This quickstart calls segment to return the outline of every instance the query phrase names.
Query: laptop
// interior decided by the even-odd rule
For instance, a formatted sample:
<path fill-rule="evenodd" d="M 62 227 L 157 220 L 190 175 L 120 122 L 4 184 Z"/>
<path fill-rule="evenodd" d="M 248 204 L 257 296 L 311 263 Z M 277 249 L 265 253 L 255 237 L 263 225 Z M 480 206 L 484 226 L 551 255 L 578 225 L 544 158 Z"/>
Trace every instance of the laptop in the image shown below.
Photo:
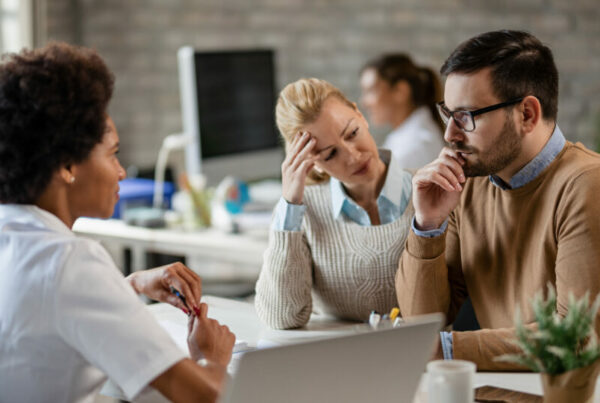
<path fill-rule="evenodd" d="M 357 334 L 247 352 L 240 358 L 235 376 L 228 382 L 222 403 L 284 403 L 341 402 L 345 403 L 384 402 L 412 402 L 427 361 L 432 355 L 436 337 L 443 324 L 443 314 L 433 314 L 415 318 L 397 327 L 371 331 L 367 325 L 359 327 Z"/>

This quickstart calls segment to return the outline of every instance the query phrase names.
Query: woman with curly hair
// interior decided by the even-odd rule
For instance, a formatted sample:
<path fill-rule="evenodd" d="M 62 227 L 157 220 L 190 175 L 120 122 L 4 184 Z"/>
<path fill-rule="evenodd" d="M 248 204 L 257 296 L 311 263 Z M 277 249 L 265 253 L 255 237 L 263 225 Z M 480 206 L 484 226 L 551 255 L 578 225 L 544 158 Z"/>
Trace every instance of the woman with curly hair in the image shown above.
<path fill-rule="evenodd" d="M 149 384 L 173 401 L 215 401 L 220 390 L 235 338 L 226 327 L 207 317 L 207 306 L 200 303 L 201 282 L 198 276 L 181 263 L 133 274 L 125 279 L 104 249 L 95 241 L 76 237 L 70 228 L 79 216 L 109 218 L 118 199 L 119 181 L 126 175 L 118 160 L 119 138 L 114 124 L 106 110 L 112 94 L 114 78 L 98 54 L 92 50 L 56 43 L 40 49 L 7 55 L 0 66 L 0 262 L 0 401 L 23 402 L 90 402 L 108 376 L 116 382 L 130 400 Z M 192 358 L 198 360 L 202 354 L 210 363 L 202 368 L 180 351 L 138 298 L 138 294 L 171 303 L 190 314 L 188 342 Z M 170 294 L 171 286 L 186 296 L 186 305 Z"/>

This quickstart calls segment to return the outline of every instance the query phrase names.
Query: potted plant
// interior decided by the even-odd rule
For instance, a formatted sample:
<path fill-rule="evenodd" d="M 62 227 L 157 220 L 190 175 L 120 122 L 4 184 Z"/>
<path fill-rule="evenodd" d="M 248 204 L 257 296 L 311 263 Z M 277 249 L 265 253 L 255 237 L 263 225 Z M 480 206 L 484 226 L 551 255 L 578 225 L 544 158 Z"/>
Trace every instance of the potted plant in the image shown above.
<path fill-rule="evenodd" d="M 512 362 L 541 373 L 545 403 L 564 402 L 592 402 L 596 381 L 600 368 L 600 349 L 594 327 L 596 314 L 600 305 L 600 294 L 590 307 L 588 292 L 579 301 L 569 294 L 568 313 L 562 318 L 556 311 L 556 293 L 552 286 L 548 285 L 548 297 L 544 299 L 542 291 L 535 295 L 532 302 L 536 326 L 524 326 L 518 309 L 516 315 L 516 339 L 514 343 L 523 351 L 519 354 L 502 355 L 498 360 Z"/>

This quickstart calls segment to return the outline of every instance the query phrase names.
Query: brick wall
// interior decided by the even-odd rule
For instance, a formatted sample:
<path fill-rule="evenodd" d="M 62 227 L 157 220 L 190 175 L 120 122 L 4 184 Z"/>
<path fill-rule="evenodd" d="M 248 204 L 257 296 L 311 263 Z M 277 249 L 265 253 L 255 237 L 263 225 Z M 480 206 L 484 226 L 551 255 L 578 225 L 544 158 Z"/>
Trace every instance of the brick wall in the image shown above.
<path fill-rule="evenodd" d="M 487 2 L 470 0 L 176 0 L 48 0 L 48 37 L 80 43 L 97 48 L 116 74 L 117 84 L 111 111 L 121 135 L 123 163 L 153 166 L 163 136 L 181 130 L 176 60 L 176 50 L 186 43 L 200 49 L 271 47 L 277 51 L 278 88 L 302 76 L 314 76 L 326 79 L 337 85 L 352 99 L 358 99 L 358 72 L 364 61 L 384 51 L 409 51 L 418 62 L 431 65 L 437 69 L 456 45 L 474 34 L 500 28 L 524 29 L 533 33 L 553 49 L 560 73 L 559 122 L 568 139 L 581 141 L 594 148 L 600 136 L 600 8 L 597 0 L 498 0 Z M 382 131 L 376 131 L 376 138 L 382 138 Z"/>

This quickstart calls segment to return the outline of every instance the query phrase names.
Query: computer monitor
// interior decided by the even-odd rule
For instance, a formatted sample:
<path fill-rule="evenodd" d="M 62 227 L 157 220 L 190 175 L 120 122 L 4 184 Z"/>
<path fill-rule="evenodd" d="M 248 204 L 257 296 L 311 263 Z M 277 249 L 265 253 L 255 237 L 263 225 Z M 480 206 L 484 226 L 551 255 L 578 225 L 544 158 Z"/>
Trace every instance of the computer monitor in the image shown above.
<path fill-rule="evenodd" d="M 274 119 L 275 85 L 274 51 L 270 50 L 216 51 L 205 52 L 197 51 L 190 47 L 181 47 L 178 52 L 181 103 L 184 134 L 188 137 L 185 153 L 187 171 L 192 174 L 201 173 L 206 176 L 209 184 L 215 184 L 229 174 L 244 180 L 251 180 L 280 177 L 280 165 L 284 157 L 283 149 L 280 143 Z"/>

